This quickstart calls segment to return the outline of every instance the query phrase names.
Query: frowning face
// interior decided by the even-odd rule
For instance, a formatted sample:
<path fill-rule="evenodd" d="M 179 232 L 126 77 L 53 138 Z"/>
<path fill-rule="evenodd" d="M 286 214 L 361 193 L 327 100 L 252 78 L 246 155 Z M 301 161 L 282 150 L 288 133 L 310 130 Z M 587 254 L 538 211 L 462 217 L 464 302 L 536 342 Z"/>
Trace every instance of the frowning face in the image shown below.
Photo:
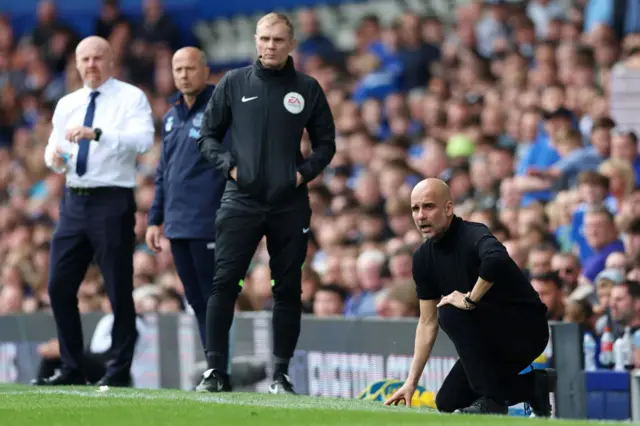
<path fill-rule="evenodd" d="M 286 62 L 288 57 L 295 47 L 296 43 L 292 36 L 291 30 L 285 22 L 281 21 L 268 21 L 259 23 L 255 37 L 257 53 L 263 66 L 267 68 L 281 68 Z"/>

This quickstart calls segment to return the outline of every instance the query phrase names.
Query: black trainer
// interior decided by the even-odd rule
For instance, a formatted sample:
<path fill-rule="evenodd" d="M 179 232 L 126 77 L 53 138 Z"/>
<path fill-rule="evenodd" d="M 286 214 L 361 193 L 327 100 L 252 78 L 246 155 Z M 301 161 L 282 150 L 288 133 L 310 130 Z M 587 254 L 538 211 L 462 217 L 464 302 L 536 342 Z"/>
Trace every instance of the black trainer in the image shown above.
<path fill-rule="evenodd" d="M 534 380 L 534 394 L 533 398 L 529 403 L 533 411 L 534 417 L 550 417 L 552 413 L 551 412 L 550 393 L 556 392 L 557 374 L 557 370 L 550 368 L 545 369 L 537 369 L 533 370 Z"/>
<path fill-rule="evenodd" d="M 291 382 L 290 378 L 285 374 L 279 374 L 274 381 L 269 387 L 269 394 L 288 394 L 295 395 L 296 393 Z"/>
<path fill-rule="evenodd" d="M 229 375 L 218 371 L 213 369 L 207 369 L 203 374 L 200 383 L 196 386 L 195 391 L 198 392 L 231 392 L 232 388 L 230 383 L 230 379 Z"/>
<path fill-rule="evenodd" d="M 508 406 L 504 403 L 499 403 L 492 399 L 481 397 L 474 402 L 468 407 L 460 409 L 455 410 L 454 413 L 467 414 L 495 414 L 504 415 L 508 414 Z"/>
<path fill-rule="evenodd" d="M 54 386 L 87 385 L 88 383 L 84 375 L 80 373 L 76 372 L 72 372 L 59 370 L 56 370 L 52 376 L 47 378 L 41 378 L 32 380 L 31 384 L 38 386 Z"/>

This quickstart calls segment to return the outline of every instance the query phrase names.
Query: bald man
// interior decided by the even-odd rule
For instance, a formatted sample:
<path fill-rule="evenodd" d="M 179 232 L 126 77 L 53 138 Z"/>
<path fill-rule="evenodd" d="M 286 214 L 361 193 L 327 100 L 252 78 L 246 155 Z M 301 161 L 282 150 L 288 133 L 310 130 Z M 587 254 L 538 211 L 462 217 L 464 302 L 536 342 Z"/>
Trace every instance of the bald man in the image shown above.
<path fill-rule="evenodd" d="M 78 385 L 87 383 L 83 362 L 83 344 L 81 323 L 78 310 L 77 292 L 91 262 L 96 262 L 102 272 L 105 288 L 115 317 L 112 333 L 111 359 L 105 375 L 97 384 L 112 386 L 128 386 L 132 384 L 130 370 L 137 338 L 134 304 L 132 300 L 134 232 L 136 206 L 134 195 L 137 156 L 148 151 L 153 144 L 154 130 L 150 105 L 144 93 L 136 87 L 113 78 L 113 59 L 109 43 L 103 38 L 92 36 L 81 41 L 76 49 L 76 65 L 85 86 L 65 96 L 57 104 L 52 119 L 52 132 L 45 151 L 45 162 L 52 171 L 66 174 L 66 186 L 60 205 L 60 218 L 51 242 L 51 253 L 48 288 L 59 339 L 62 369 L 51 377 L 36 383 L 47 385 Z"/>
<path fill-rule="evenodd" d="M 197 146 L 204 111 L 215 87 L 207 84 L 209 69 L 205 54 L 197 48 L 185 47 L 175 53 L 172 60 L 173 77 L 178 92 L 172 101 L 172 106 L 163 119 L 163 133 L 161 157 L 156 173 L 155 186 L 155 198 L 149 213 L 146 240 L 148 247 L 157 254 L 161 249 L 160 239 L 163 235 L 170 240 L 171 249 L 176 268 L 184 287 L 186 297 L 197 318 L 203 348 L 205 343 L 205 326 L 207 302 L 211 292 L 214 275 L 215 251 L 215 219 L 227 179 L 210 163 L 201 156 Z"/>
<path fill-rule="evenodd" d="M 430 354 L 440 326 L 455 345 L 459 358 L 437 394 L 436 405 L 440 411 L 475 414 L 507 414 L 509 406 L 522 402 L 529 403 L 537 417 L 550 417 L 549 393 L 555 387 L 555 371 L 550 369 L 518 375 L 541 354 L 547 345 L 549 337 L 545 306 L 520 269 L 509 256 L 505 248 L 491 233 L 485 225 L 462 220 L 454 214 L 451 194 L 446 184 L 439 179 L 427 179 L 416 185 L 411 195 L 411 207 L 415 223 L 425 241 L 413 255 L 413 273 L 420 305 L 420 317 L 416 332 L 414 358 L 408 378 L 402 388 L 386 401 L 387 406 L 403 400 L 409 404 Z"/>

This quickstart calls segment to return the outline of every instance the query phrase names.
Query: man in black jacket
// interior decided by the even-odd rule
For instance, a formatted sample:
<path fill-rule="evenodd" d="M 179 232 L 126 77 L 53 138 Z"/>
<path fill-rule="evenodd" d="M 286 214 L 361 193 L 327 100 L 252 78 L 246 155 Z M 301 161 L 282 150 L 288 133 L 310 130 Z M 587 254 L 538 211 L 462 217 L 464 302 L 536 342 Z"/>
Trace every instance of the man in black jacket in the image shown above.
<path fill-rule="evenodd" d="M 324 93 L 316 80 L 295 70 L 290 54 L 295 46 L 292 23 L 283 15 L 272 13 L 265 16 L 258 22 L 255 36 L 258 58 L 254 65 L 228 72 L 218 84 L 206 110 L 198 144 L 201 154 L 215 165 L 228 179 L 216 221 L 216 270 L 212 294 L 207 307 L 207 360 L 209 368 L 203 375 L 198 391 L 218 392 L 231 390 L 227 370 L 229 329 L 232 322 L 235 302 L 251 259 L 260 240 L 266 235 L 270 259 L 274 300 L 273 325 L 274 382 L 269 389 L 271 393 L 293 393 L 293 387 L 287 375 L 289 363 L 296 346 L 300 330 L 301 304 L 301 272 L 306 256 L 311 214 L 306 183 L 317 177 L 330 162 L 335 152 L 335 125 Z M 299 143 L 306 128 L 314 151 L 307 159 L 302 156 Z M 229 129 L 232 145 L 228 148 L 220 143 Z"/>
<path fill-rule="evenodd" d="M 226 178 L 200 155 L 197 145 L 205 109 L 214 89 L 213 85 L 207 85 L 209 69 L 204 52 L 194 47 L 185 47 L 175 53 L 172 62 L 174 81 L 179 91 L 173 100 L 172 106 L 163 118 L 162 149 L 155 181 L 155 198 L 150 210 L 146 238 L 147 246 L 156 253 L 161 250 L 160 239 L 163 231 L 160 226 L 164 225 L 164 234 L 170 240 L 171 250 L 178 274 L 183 284 L 186 297 L 196 316 L 203 346 L 205 345 L 205 330 L 207 302 L 211 294 L 211 288 L 214 275 L 215 243 L 215 231 L 213 223 L 224 189 Z"/>
<path fill-rule="evenodd" d="M 417 184 L 411 195 L 411 208 L 416 225 L 426 240 L 414 254 L 413 273 L 420 305 L 420 317 L 416 332 L 414 357 L 407 382 L 385 403 L 410 402 L 441 327 L 455 345 L 459 358 L 442 385 L 436 397 L 438 411 L 477 414 L 507 414 L 509 406 L 522 402 L 529 403 L 536 416 L 549 417 L 551 411 L 549 394 L 555 388 L 555 370 L 549 369 L 520 374 L 543 352 L 548 342 L 549 334 L 545 306 L 521 270 L 509 256 L 505 248 L 491 233 L 485 225 L 465 221 L 454 215 L 452 199 L 448 186 L 439 179 L 428 179 Z"/>

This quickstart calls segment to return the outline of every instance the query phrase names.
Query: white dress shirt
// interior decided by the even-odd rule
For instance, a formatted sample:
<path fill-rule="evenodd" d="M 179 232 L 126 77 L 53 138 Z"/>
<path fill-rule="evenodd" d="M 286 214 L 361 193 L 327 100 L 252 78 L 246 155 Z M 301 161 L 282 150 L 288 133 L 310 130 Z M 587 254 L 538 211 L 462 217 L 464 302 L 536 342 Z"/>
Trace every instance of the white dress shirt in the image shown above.
<path fill-rule="evenodd" d="M 78 126 L 82 126 L 90 99 L 90 94 L 93 90 L 86 86 L 63 97 L 56 106 L 52 120 L 53 129 L 45 151 L 45 161 L 48 167 L 58 173 L 66 173 L 67 186 L 87 188 L 106 186 L 115 186 L 133 188 L 136 183 L 136 155 L 147 152 L 152 146 L 154 139 L 154 129 L 151 108 L 147 98 L 143 91 L 133 85 L 111 78 L 95 90 L 100 92 L 95 101 L 96 106 L 92 129 L 100 128 L 103 132 L 98 142 L 90 141 L 86 173 L 79 177 L 75 171 L 76 160 L 78 156 L 79 144 L 65 140 L 65 133 L 68 129 Z M 53 160 L 57 147 L 70 156 L 65 168 L 53 168 Z"/>

